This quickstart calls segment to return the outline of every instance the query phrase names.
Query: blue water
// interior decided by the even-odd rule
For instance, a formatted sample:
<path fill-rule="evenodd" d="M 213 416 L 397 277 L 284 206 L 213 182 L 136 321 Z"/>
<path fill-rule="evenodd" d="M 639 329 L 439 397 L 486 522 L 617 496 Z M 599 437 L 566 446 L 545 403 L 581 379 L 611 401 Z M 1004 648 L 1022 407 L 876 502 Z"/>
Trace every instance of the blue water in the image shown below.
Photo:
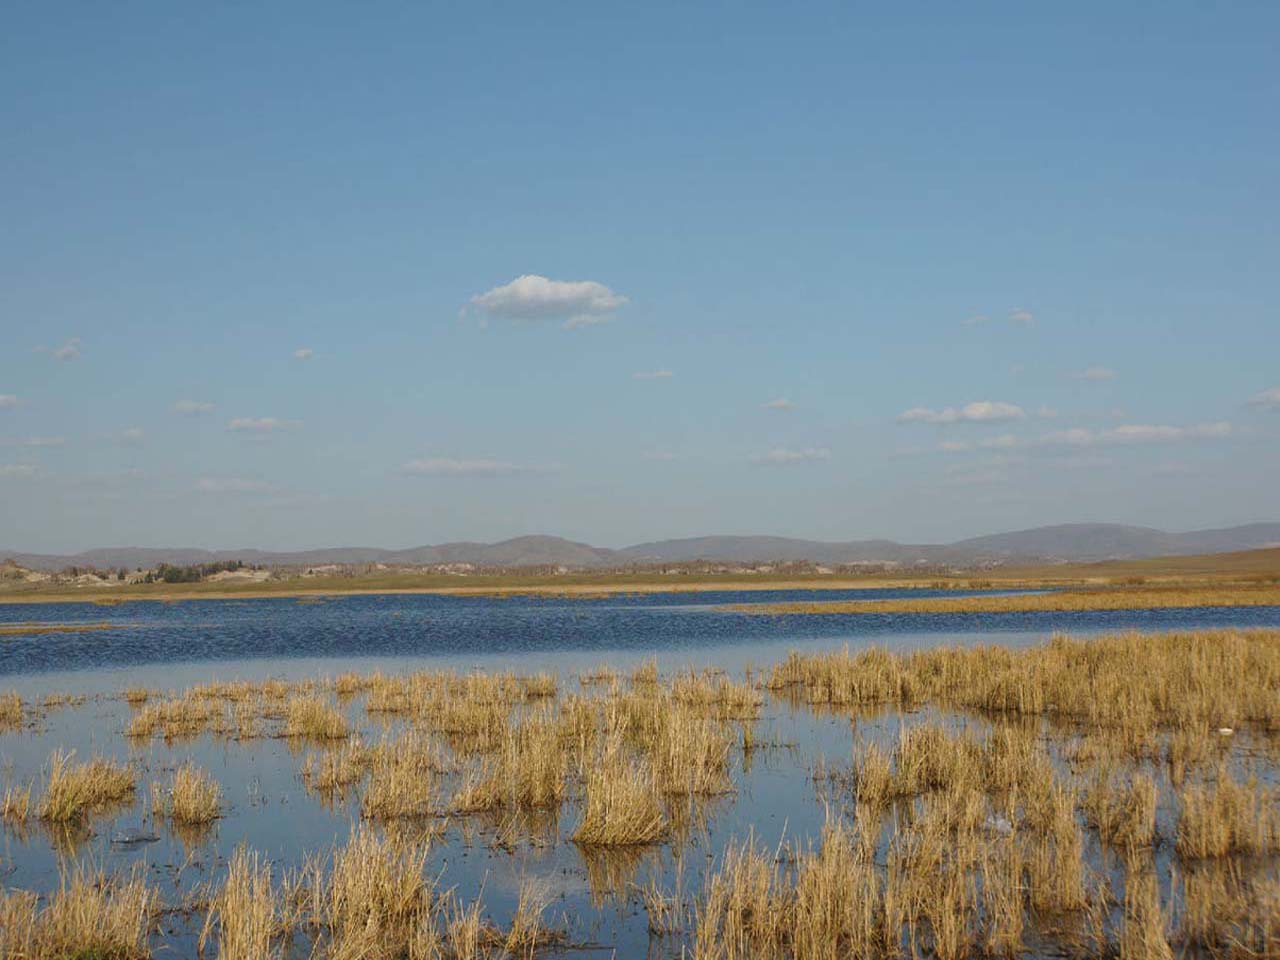
<path fill-rule="evenodd" d="M 945 594 L 926 590 L 731 591 L 617 596 L 599 599 L 462 597 L 433 595 L 365 595 L 303 603 L 295 598 L 126 603 L 116 606 L 65 604 L 0 605 L 0 622 L 113 623 L 114 629 L 79 633 L 50 633 L 0 637 L 0 676 L 160 664 L 302 658 L 314 660 L 366 657 L 536 657 L 557 652 L 638 654 L 734 647 L 746 654 L 772 652 L 781 645 L 881 645 L 898 648 L 911 641 L 985 637 L 1041 639 L 1057 632 L 1088 633 L 1123 629 L 1162 630 L 1219 627 L 1280 627 L 1280 606 L 1153 610 L 1014 613 L 806 615 L 766 616 L 726 612 L 720 606 L 796 600 L 868 600 Z"/>

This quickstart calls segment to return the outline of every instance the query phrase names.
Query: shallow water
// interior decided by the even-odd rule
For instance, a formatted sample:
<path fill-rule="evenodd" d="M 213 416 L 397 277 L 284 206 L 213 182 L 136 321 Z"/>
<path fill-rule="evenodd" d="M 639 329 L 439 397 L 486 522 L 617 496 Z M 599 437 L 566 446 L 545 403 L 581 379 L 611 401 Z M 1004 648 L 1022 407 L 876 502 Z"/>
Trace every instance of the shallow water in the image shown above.
<path fill-rule="evenodd" d="M 622 670 L 655 654 L 665 676 L 688 666 L 714 666 L 740 677 L 749 666 L 767 667 L 791 650 L 880 645 L 895 650 L 947 644 L 1031 644 L 1060 632 L 1280 626 L 1278 607 L 1048 613 L 759 617 L 718 611 L 717 605 L 818 597 L 814 592 L 778 592 L 613 597 L 599 600 L 366 595 L 312 604 L 290 599 L 0 607 L 0 622 L 109 622 L 119 627 L 103 632 L 0 637 L 0 692 L 14 688 L 30 703 L 54 691 L 86 696 L 85 703 L 46 710 L 33 727 L 0 734 L 0 776 L 11 782 L 42 781 L 53 750 L 117 757 L 141 771 L 134 805 L 97 817 L 86 836 L 67 838 L 38 825 L 6 826 L 0 839 L 0 885 L 48 892 L 57 886 L 59 870 L 74 859 L 117 871 L 141 863 L 172 904 L 203 881 L 220 878 L 225 858 L 241 843 L 262 851 L 280 871 L 345 840 L 359 816 L 359 796 L 328 803 L 305 789 L 299 772 L 308 749 L 278 738 L 237 741 L 204 735 L 188 742 L 132 742 L 123 734 L 132 711 L 117 695 L 126 685 L 172 690 L 212 680 L 321 679 L 346 671 L 395 673 L 440 668 L 555 672 L 563 690 L 579 690 L 576 674 L 604 661 Z M 467 898 L 483 893 L 487 916 L 503 924 L 514 909 L 521 877 L 537 875 L 556 895 L 551 911 L 574 944 L 601 944 L 623 956 L 680 956 L 680 944 L 652 940 L 635 888 L 651 871 L 670 880 L 671 845 L 605 855 L 587 853 L 567 840 L 579 817 L 572 799 L 510 849 L 496 844 L 496 825 L 481 818 L 454 819 L 432 846 L 428 871 Z M 816 761 L 847 765 L 856 736 L 889 743 L 902 725 L 937 716 L 933 711 L 863 717 L 817 712 L 767 697 L 756 735 L 771 746 L 748 754 L 736 749 L 731 771 L 736 793 L 705 804 L 705 828 L 681 849 L 692 886 L 727 842 L 753 834 L 767 847 L 818 836 L 828 811 L 811 775 Z M 180 836 L 148 815 L 149 784 L 190 758 L 221 783 L 228 808 L 210 830 Z M 156 940 L 168 956 L 193 956 L 200 919 L 167 918 Z M 357 697 L 346 706 L 352 722 L 374 741 L 384 729 Z M 872 599 L 904 595 L 904 591 L 824 591 L 821 599 Z M 119 844 L 111 840 L 132 829 L 159 834 L 155 843 Z"/>

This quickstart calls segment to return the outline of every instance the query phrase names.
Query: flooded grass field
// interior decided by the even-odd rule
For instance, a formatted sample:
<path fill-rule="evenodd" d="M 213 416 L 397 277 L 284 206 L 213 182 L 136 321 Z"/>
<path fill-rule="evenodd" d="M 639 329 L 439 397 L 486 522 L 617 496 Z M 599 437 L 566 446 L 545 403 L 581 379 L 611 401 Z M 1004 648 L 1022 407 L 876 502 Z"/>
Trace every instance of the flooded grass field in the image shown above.
<path fill-rule="evenodd" d="M 721 604 L 791 598 L 768 595 L 557 601 L 372 596 L 311 605 L 283 600 L 2 609 L 3 622 L 112 622 L 111 631 L 6 636 L 0 643 L 0 957 L 445 957 L 514 956 L 780 957 L 1280 955 L 1280 610 L 1272 608 L 1043 614 L 756 617 L 715 612 Z"/>

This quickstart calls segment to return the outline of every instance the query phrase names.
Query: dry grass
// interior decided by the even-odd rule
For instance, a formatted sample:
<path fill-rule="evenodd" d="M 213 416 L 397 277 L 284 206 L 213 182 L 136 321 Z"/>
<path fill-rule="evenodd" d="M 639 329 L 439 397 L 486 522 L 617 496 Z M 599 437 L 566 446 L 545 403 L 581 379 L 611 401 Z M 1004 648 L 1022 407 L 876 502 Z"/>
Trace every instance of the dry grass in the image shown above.
<path fill-rule="evenodd" d="M 1260 786 L 1254 777 L 1243 783 L 1233 779 L 1225 768 L 1221 768 L 1213 786 L 1197 784 L 1186 787 L 1181 796 L 1181 815 L 1178 823 L 1177 850 L 1182 857 L 1191 859 L 1221 857 L 1231 854 L 1264 854 L 1280 850 L 1280 792 Z"/>
<path fill-rule="evenodd" d="M 241 846 L 236 849 L 228 862 L 227 877 L 208 911 L 200 940 L 200 953 L 216 931 L 217 957 L 221 960 L 268 960 L 280 956 L 281 952 L 273 941 L 279 922 L 279 907 L 272 884 L 270 863 L 260 861 L 259 854 Z"/>
<path fill-rule="evenodd" d="M 140 960 L 151 955 L 147 944 L 148 934 L 159 907 L 158 891 L 148 886 L 139 872 L 125 878 L 108 876 L 82 866 L 63 876 L 60 887 L 42 908 L 35 895 L 21 891 L 10 893 L 0 890 L 0 956 L 21 960 Z"/>
<path fill-rule="evenodd" d="M 285 717 L 284 734 L 288 737 L 320 741 L 345 739 L 350 733 L 348 722 L 341 712 L 320 695 L 304 695 L 289 699 L 285 705 Z"/>
<path fill-rule="evenodd" d="M 8 691 L 0 695 L 0 731 L 19 729 L 22 725 L 24 714 L 22 697 L 15 691 Z"/>
<path fill-rule="evenodd" d="M 55 823 L 71 823 L 81 821 L 90 814 L 105 807 L 132 799 L 136 783 L 136 775 L 130 767 L 102 758 L 95 758 L 83 764 L 75 764 L 74 754 L 57 751 L 50 758 L 48 780 L 38 808 L 38 816 L 43 820 Z"/>
<path fill-rule="evenodd" d="M 411 734 L 397 740 L 385 740 L 371 752 L 370 779 L 362 799 L 361 815 L 367 819 L 384 820 L 425 817 L 434 814 L 436 806 L 436 773 L 442 763 L 437 751 L 424 739 Z"/>
<path fill-rule="evenodd" d="M 315 858 L 307 868 L 309 908 L 313 923 L 326 930 L 331 938 L 330 958 L 392 958 L 405 955 L 411 941 L 421 937 L 422 923 L 430 918 L 431 902 L 430 889 L 424 877 L 426 849 L 394 844 L 375 835 L 371 830 L 354 828 L 345 846 L 335 847 L 327 861 Z"/>
<path fill-rule="evenodd" d="M 1151 845 L 1154 835 L 1158 792 L 1155 782 L 1146 774 L 1135 774 L 1127 783 L 1117 786 L 1107 772 L 1100 770 L 1084 796 L 1084 808 L 1089 821 L 1097 830 L 1100 838 L 1104 843 L 1127 848 Z"/>
<path fill-rule="evenodd" d="M 24 786 L 9 784 L 6 788 L 2 799 L 0 797 L 0 819 L 11 824 L 20 824 L 26 822 L 31 815 L 32 805 L 33 784 L 29 782 Z"/>
<path fill-rule="evenodd" d="M 168 818 L 175 823 L 190 825 L 211 823 L 221 815 L 222 793 L 220 785 L 201 769 L 190 763 L 185 763 L 175 771 L 168 786 L 154 781 L 151 786 L 152 811 L 155 816 Z"/>
<path fill-rule="evenodd" d="M 623 846 L 648 844 L 660 840 L 667 832 L 667 822 L 657 797 L 657 792 L 652 773 L 644 766 L 626 757 L 620 745 L 611 744 L 588 773 L 585 786 L 585 797 L 580 821 L 571 838 L 583 846 Z"/>

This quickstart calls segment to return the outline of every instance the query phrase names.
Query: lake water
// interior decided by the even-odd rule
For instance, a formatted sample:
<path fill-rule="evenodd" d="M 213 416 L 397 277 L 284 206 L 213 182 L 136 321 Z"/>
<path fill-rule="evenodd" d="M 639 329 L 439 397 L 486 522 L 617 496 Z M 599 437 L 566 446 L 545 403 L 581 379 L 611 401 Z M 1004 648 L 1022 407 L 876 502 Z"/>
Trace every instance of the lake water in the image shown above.
<path fill-rule="evenodd" d="M 687 666 L 714 666 L 740 677 L 751 665 L 764 669 L 789 651 L 877 645 L 896 650 L 947 644 L 1032 644 L 1058 633 L 1280 626 L 1280 607 L 1011 614 L 901 614 L 820 616 L 757 616 L 719 611 L 721 605 L 807 599 L 875 599 L 932 594 L 926 590 L 658 593 L 593 599 L 448 597 L 427 595 L 354 596 L 311 603 L 288 598 L 167 603 L 0 605 L 0 622 L 111 623 L 110 631 L 0 636 L 0 693 L 15 689 L 30 704 L 56 692 L 86 697 L 83 703 L 46 710 L 24 729 L 0 733 L 0 776 L 9 783 L 44 782 L 49 754 L 58 749 L 118 758 L 139 770 L 137 801 L 93 819 L 91 830 L 69 842 L 35 823 L 5 826 L 0 843 L 0 885 L 46 892 L 56 888 L 60 870 L 76 860 L 119 871 L 140 863 L 171 903 L 223 871 L 226 858 L 241 842 L 263 852 L 281 870 L 346 838 L 359 813 L 359 795 L 329 802 L 307 791 L 299 773 L 307 749 L 278 737 L 237 741 L 205 734 L 191 741 L 132 741 L 124 735 L 132 710 L 117 694 L 129 685 L 172 691 L 211 680 L 328 678 L 347 671 L 396 673 L 438 668 L 555 672 L 564 690 L 579 690 L 576 675 L 603 662 L 622 669 L 653 656 L 666 676 Z M 679 956 L 687 941 L 654 941 L 634 886 L 651 873 L 669 878 L 676 851 L 667 845 L 601 858 L 567 841 L 578 818 L 577 801 L 569 799 L 558 814 L 510 848 L 495 844 L 495 825 L 454 819 L 432 846 L 428 870 L 467 897 L 482 893 L 488 915 L 501 925 L 512 912 L 521 878 L 537 875 L 555 892 L 552 909 L 573 944 L 604 947 L 603 956 Z M 797 708 L 767 696 L 757 735 L 775 747 L 733 757 L 734 793 L 705 805 L 706 829 L 683 850 L 691 887 L 728 841 L 753 833 L 766 845 L 818 835 L 827 811 L 810 775 L 816 762 L 847 763 L 854 743 L 849 717 Z M 177 833 L 148 818 L 148 787 L 189 758 L 222 784 L 227 809 L 211 830 L 194 835 Z M 200 919 L 166 918 L 152 944 L 166 956 L 194 956 Z M 891 713 L 857 720 L 859 738 L 890 742 L 902 723 L 929 719 L 926 711 L 908 718 Z M 384 730 L 356 698 L 344 706 L 353 724 L 375 741 Z M 113 844 L 112 838 L 134 827 L 159 833 L 159 841 L 137 845 Z"/>

